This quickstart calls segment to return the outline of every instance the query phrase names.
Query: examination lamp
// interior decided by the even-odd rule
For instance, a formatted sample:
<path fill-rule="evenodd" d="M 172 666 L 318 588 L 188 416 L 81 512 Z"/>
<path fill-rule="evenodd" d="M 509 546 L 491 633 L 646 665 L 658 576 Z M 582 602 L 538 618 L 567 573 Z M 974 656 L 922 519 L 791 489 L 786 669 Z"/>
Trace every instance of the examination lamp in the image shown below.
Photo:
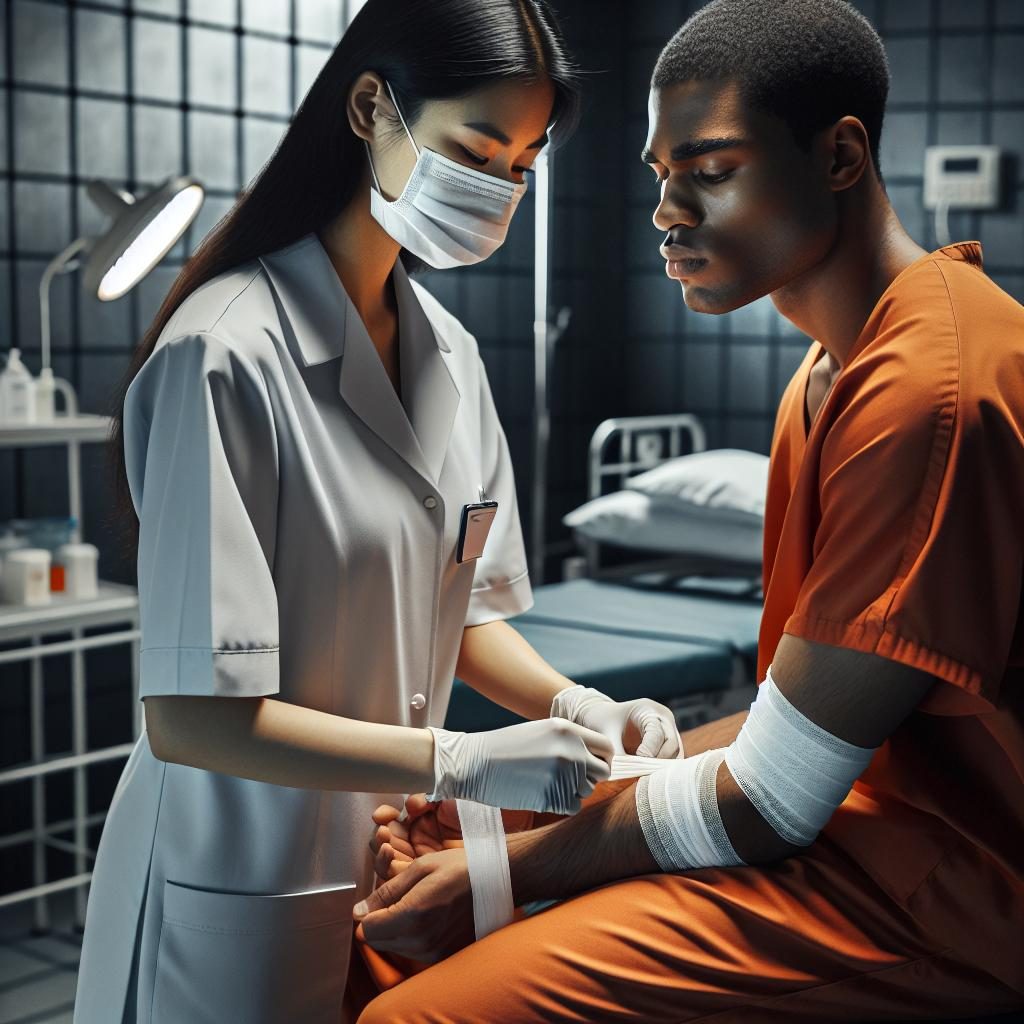
<path fill-rule="evenodd" d="M 50 366 L 50 326 L 49 293 L 52 280 L 56 275 L 78 268 L 84 262 L 83 289 L 103 301 L 111 301 L 124 295 L 152 270 L 178 241 L 195 218 L 205 198 L 204 186 L 190 176 L 172 176 L 141 199 L 98 178 L 88 182 L 87 192 L 91 200 L 112 219 L 103 235 L 79 237 L 58 254 L 44 270 L 40 284 L 40 310 L 42 365 L 41 378 L 52 377 Z"/>

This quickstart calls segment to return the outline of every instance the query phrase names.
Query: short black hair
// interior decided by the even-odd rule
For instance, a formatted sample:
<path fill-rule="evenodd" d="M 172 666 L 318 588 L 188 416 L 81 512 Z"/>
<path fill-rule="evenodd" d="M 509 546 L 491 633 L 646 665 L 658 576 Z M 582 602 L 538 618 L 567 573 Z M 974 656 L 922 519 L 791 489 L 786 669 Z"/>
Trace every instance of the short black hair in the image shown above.
<path fill-rule="evenodd" d="M 848 114 L 857 117 L 865 127 L 876 174 L 881 182 L 879 146 L 890 75 L 883 43 L 871 23 L 845 0 L 713 0 L 690 17 L 661 51 L 652 76 L 651 88 L 661 88 L 692 80 L 735 79 L 745 100 L 754 108 L 782 118 L 789 126 L 799 147 L 809 149 L 813 135 Z"/>

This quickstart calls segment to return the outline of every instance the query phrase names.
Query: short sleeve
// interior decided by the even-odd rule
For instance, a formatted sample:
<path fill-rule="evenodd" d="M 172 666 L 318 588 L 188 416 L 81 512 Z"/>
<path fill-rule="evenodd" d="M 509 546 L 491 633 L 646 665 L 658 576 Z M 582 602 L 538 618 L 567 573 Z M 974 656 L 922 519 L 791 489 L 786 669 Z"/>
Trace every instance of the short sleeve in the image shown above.
<path fill-rule="evenodd" d="M 534 604 L 518 508 L 514 475 L 506 438 L 499 420 L 482 360 L 477 357 L 479 370 L 481 441 L 481 462 L 487 499 L 498 501 L 499 507 L 487 538 L 482 557 L 476 561 L 473 584 L 466 621 L 467 627 L 501 619 L 508 619 L 529 609 Z"/>
<path fill-rule="evenodd" d="M 195 334 L 168 341 L 153 352 L 129 387 L 124 408 L 125 454 L 130 488 L 140 522 L 138 569 L 141 630 L 140 696 L 175 694 L 222 696 L 261 696 L 279 692 L 279 635 L 277 599 L 272 571 L 275 549 L 278 484 L 277 444 L 269 396 L 263 378 L 250 362 L 214 335 Z"/>
<path fill-rule="evenodd" d="M 1022 450 L 1013 430 L 981 402 L 959 396 L 956 379 L 937 386 L 904 371 L 902 383 L 884 391 L 863 386 L 830 427 L 821 451 L 819 482 L 820 518 L 813 545 L 813 561 L 783 631 L 806 639 L 880 655 L 933 674 L 950 686 L 934 686 L 920 708 L 941 713 L 978 713 L 993 709 L 1018 628 L 1022 555 L 1019 496 Z"/>

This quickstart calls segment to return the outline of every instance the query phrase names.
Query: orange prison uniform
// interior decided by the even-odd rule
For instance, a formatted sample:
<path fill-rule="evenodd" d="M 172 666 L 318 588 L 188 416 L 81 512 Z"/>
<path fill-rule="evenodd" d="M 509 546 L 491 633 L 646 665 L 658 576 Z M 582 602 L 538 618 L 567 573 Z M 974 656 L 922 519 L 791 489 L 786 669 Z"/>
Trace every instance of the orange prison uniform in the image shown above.
<path fill-rule="evenodd" d="M 968 1016 L 1024 1008 L 1024 637 L 1021 591 L 1024 556 L 1024 309 L 983 274 L 979 244 L 965 241 L 923 256 L 901 272 L 880 298 L 808 431 L 805 402 L 808 372 L 825 350 L 814 342 L 780 402 L 772 445 L 764 540 L 765 606 L 759 642 L 759 678 L 763 679 L 782 633 L 880 655 L 928 671 L 938 679 L 921 704 L 891 735 L 812 847 L 775 864 L 643 876 L 606 885 L 513 924 L 383 993 L 364 1011 L 359 1024 L 429 1022 L 779 1022 Z M 390 985 L 386 959 L 364 949 L 352 966 Z"/>

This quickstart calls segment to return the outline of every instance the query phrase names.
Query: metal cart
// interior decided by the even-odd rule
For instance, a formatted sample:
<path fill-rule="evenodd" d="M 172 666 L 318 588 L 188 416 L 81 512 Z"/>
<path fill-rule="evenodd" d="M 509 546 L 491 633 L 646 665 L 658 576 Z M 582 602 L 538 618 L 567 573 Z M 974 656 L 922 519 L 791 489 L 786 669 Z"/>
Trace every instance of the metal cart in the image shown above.
<path fill-rule="evenodd" d="M 39 607 L 0 603 L 0 645 L 22 642 L 22 646 L 0 651 L 0 685 L 14 683 L 9 665 L 22 661 L 30 661 L 30 762 L 0 771 L 0 785 L 32 780 L 32 828 L 0 836 L 0 849 L 28 842 L 33 846 L 33 886 L 0 895 L 0 908 L 33 899 L 35 928 L 50 929 L 48 895 L 62 890 L 75 889 L 75 923 L 80 929 L 84 924 L 90 864 L 96 853 L 88 847 L 88 827 L 104 820 L 105 812 L 88 815 L 87 765 L 129 756 L 135 742 L 89 751 L 86 733 L 86 683 L 84 651 L 124 643 L 131 644 L 132 722 L 133 740 L 139 738 L 143 725 L 141 706 L 138 700 L 139 622 L 137 590 L 133 587 L 100 580 L 95 598 L 81 599 L 54 593 L 50 603 Z M 67 449 L 70 514 L 77 520 L 73 540 L 80 541 L 81 505 L 80 445 L 108 440 L 111 418 L 72 412 L 49 423 L 23 426 L 0 426 L 0 448 L 64 445 Z M 49 753 L 45 750 L 43 659 L 71 653 L 72 748 L 69 752 Z M 47 823 L 44 777 L 58 771 L 74 771 L 73 818 Z M 74 874 L 54 880 L 46 879 L 46 847 L 68 851 L 74 856 Z M 86 637 L 86 629 L 118 626 L 122 628 Z M 70 633 L 71 639 L 46 641 L 47 636 Z M 61 838 L 69 832 L 73 839 Z"/>

